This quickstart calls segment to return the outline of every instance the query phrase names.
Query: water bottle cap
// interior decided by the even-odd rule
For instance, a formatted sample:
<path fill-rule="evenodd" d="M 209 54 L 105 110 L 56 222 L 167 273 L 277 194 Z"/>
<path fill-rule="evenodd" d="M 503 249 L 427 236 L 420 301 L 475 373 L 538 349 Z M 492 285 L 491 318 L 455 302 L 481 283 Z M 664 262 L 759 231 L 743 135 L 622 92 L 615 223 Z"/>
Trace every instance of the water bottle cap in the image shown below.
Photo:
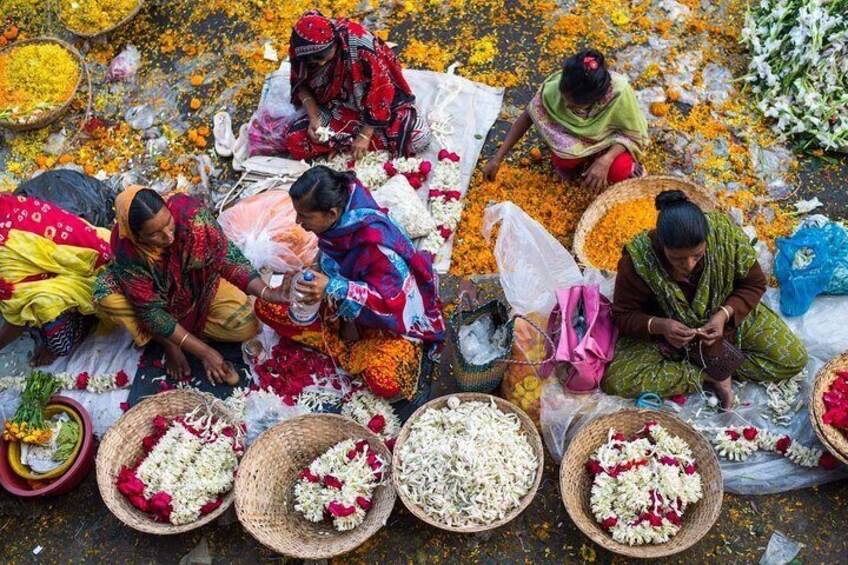
<path fill-rule="evenodd" d="M 306 270 L 308 271 L 305 271 L 303 276 L 304 280 L 309 281 L 313 281 L 314 279 L 314 274 L 310 271 Z"/>

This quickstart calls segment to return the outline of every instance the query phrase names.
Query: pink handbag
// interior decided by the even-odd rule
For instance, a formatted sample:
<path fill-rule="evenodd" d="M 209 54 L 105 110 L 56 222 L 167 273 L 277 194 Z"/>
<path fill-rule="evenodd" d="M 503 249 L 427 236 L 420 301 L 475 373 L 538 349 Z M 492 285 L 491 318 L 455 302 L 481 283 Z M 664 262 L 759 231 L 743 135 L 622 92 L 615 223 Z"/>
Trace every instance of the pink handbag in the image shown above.
<path fill-rule="evenodd" d="M 579 285 L 556 291 L 557 303 L 549 318 L 548 331 L 554 341 L 558 343 L 555 356 L 555 362 L 563 362 L 569 365 L 563 385 L 568 393 L 588 393 L 597 389 L 604 375 L 606 366 L 612 359 L 618 333 L 611 319 L 611 303 L 600 291 L 597 285 L 585 286 Z M 554 368 L 552 362 L 544 371 L 549 375 Z"/>

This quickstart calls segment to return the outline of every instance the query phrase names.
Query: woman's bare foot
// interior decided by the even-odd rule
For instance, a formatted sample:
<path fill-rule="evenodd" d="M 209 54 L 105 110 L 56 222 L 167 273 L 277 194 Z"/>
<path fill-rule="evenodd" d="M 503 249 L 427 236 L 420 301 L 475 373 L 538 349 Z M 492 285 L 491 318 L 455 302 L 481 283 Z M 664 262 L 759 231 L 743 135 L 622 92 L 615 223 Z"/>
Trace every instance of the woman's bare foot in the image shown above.
<path fill-rule="evenodd" d="M 724 410 L 731 410 L 735 402 L 735 397 L 732 388 L 732 378 L 728 378 L 722 381 L 710 381 L 720 402 L 720 407 Z"/>
<path fill-rule="evenodd" d="M 38 344 L 33 353 L 29 364 L 33 367 L 42 367 L 52 363 L 58 358 L 49 348 L 46 344 Z"/>
<path fill-rule="evenodd" d="M 179 347 L 170 343 L 165 346 L 165 370 L 168 377 L 175 380 L 182 380 L 191 376 L 190 366 L 184 353 Z"/>

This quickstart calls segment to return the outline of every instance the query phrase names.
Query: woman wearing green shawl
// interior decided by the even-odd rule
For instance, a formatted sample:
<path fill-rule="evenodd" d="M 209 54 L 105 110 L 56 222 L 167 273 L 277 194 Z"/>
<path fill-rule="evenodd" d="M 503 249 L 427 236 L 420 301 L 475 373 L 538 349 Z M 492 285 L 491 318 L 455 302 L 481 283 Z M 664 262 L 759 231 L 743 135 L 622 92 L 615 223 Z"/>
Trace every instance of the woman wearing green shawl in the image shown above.
<path fill-rule="evenodd" d="M 778 316 L 760 301 L 768 284 L 747 236 L 724 215 L 716 213 L 705 214 L 680 191 L 665 191 L 656 198 L 659 213 L 656 230 L 638 235 L 625 247 L 616 280 L 613 308 L 613 323 L 621 330 L 615 353 L 602 385 L 607 393 L 633 398 L 650 391 L 666 398 L 699 390 L 703 379 L 711 384 L 725 410 L 733 406 L 731 376 L 758 381 L 781 381 L 797 375 L 807 363 L 807 354 L 803 345 Z M 722 365 L 737 368 L 717 377 Z M 726 343 L 736 348 L 734 353 L 728 354 Z M 737 355 L 736 364 L 727 360 Z"/>
<path fill-rule="evenodd" d="M 608 71 L 602 54 L 593 50 L 584 50 L 566 59 L 561 71 L 550 76 L 543 84 L 532 101 L 511 127 L 503 143 L 482 169 L 487 180 L 494 180 L 502 160 L 533 124 L 552 151 L 552 164 L 563 178 L 568 178 L 581 173 L 584 185 L 598 192 L 611 184 L 645 173 L 638 161 L 648 143 L 647 123 L 640 109 L 635 95 L 626 78 Z"/>

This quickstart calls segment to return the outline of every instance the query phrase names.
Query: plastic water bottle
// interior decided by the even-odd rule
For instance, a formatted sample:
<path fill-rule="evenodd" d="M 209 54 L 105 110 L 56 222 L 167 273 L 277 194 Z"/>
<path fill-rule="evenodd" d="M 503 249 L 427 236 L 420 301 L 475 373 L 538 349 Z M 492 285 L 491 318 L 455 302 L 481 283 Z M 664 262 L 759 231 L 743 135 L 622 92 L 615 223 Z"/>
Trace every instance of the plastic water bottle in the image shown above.
<path fill-rule="evenodd" d="M 306 270 L 295 275 L 292 282 L 291 291 L 291 298 L 289 306 L 289 317 L 295 324 L 304 326 L 309 325 L 317 319 L 320 306 L 320 302 L 313 304 L 307 304 L 303 303 L 304 296 L 297 289 L 297 284 L 300 280 L 311 281 L 315 279 L 314 274 L 310 271 Z"/>

